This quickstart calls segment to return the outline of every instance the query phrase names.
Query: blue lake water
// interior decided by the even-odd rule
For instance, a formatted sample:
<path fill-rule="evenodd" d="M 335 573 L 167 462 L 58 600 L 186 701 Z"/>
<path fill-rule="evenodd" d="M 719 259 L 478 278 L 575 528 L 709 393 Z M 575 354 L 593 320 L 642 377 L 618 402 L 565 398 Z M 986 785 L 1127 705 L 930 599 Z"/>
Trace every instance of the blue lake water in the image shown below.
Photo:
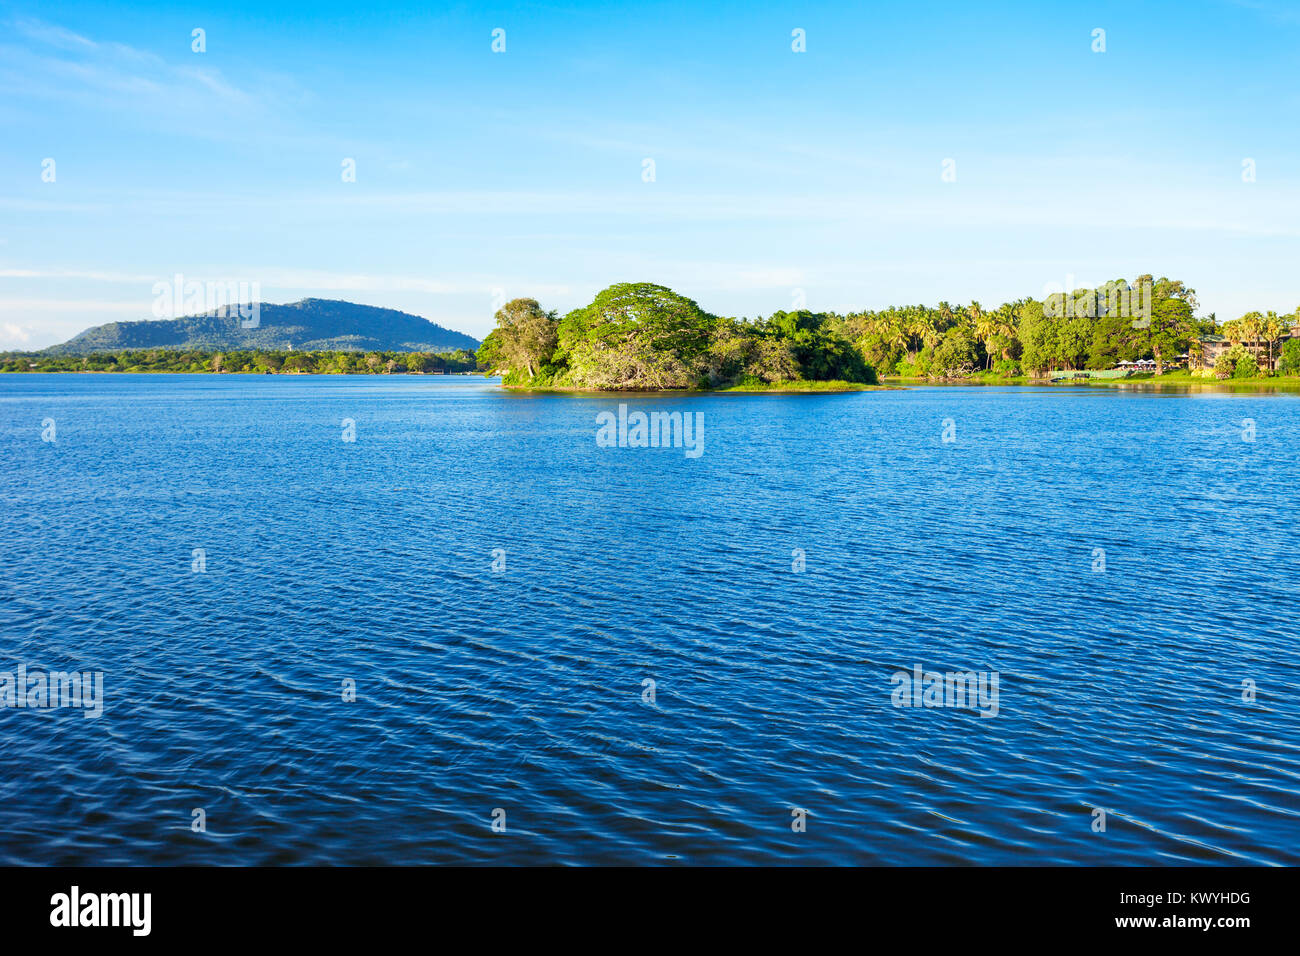
<path fill-rule="evenodd" d="M 0 669 L 103 671 L 102 717 L 71 709 L 0 708 L 0 863 L 93 863 L 1300 864 L 1300 688 L 1296 490 L 1300 485 L 1300 398 L 1286 395 L 1173 394 L 1111 389 L 931 388 L 837 395 L 583 396 L 508 394 L 476 377 L 0 376 Z M 704 451 L 596 447 L 596 415 L 628 408 L 704 413 Z M 894 707 L 892 674 L 923 670 L 998 672 L 997 716 L 959 707 Z"/>

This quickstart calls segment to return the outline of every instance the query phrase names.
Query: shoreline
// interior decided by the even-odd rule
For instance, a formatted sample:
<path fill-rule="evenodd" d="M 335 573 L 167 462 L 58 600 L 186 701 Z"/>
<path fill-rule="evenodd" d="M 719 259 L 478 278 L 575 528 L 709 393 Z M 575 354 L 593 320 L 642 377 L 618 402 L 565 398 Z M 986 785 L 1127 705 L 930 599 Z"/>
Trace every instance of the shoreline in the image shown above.
<path fill-rule="evenodd" d="M 1166 375 L 1140 374 L 1125 378 L 1064 380 L 1060 381 L 1022 376 L 1003 378 L 974 378 L 962 380 L 930 381 L 922 379 L 895 377 L 882 377 L 881 382 L 891 382 L 903 386 L 1003 387 L 1070 388 L 1086 387 L 1091 388 L 1211 390 L 1229 390 L 1250 391 L 1261 390 L 1300 391 L 1300 377 L 1282 376 L 1219 379 L 1211 377 L 1175 373 Z"/>
<path fill-rule="evenodd" d="M 880 384 L 873 385 L 859 384 L 838 385 L 834 387 L 816 387 L 815 382 L 813 387 L 796 387 L 776 386 L 770 387 L 739 386 L 711 389 L 659 389 L 655 390 L 635 389 L 610 389 L 567 387 L 534 387 L 518 385 L 499 385 L 503 390 L 516 393 L 554 394 L 626 395 L 631 396 L 658 395 L 684 395 L 752 394 L 757 395 L 786 394 L 834 394 L 903 389 L 907 386 Z"/>
<path fill-rule="evenodd" d="M 24 376 L 29 375 L 192 375 L 214 376 L 289 377 L 322 375 L 329 376 L 400 377 L 404 376 L 427 377 L 460 377 L 479 376 L 478 372 L 427 372 L 405 371 L 401 372 L 319 371 L 260 371 L 245 370 L 231 371 L 147 369 L 114 370 L 100 369 L 73 369 L 21 370 L 0 369 L 0 375 Z"/>
<path fill-rule="evenodd" d="M 495 383 L 503 391 L 514 394 L 653 395 L 777 395 L 832 394 L 907 390 L 913 388 L 972 388 L 995 387 L 1038 388 L 1104 388 L 1148 391 L 1161 390 L 1234 392 L 1300 392 L 1300 377 L 1216 378 L 1178 374 L 1160 376 L 1143 374 L 1121 379 L 1086 379 L 1055 381 L 1025 376 L 937 380 L 884 376 L 877 384 L 838 382 L 832 384 L 813 381 L 803 384 L 760 386 L 749 385 L 699 389 L 610 389 L 567 387 L 536 387 Z M 149 369 L 125 370 L 87 369 L 18 370 L 0 369 L 0 376 L 63 375 L 104 376 L 141 375 L 157 376 L 180 375 L 224 377 L 358 377 L 483 378 L 487 385 L 489 377 L 477 372 L 359 371 L 209 371 Z"/>

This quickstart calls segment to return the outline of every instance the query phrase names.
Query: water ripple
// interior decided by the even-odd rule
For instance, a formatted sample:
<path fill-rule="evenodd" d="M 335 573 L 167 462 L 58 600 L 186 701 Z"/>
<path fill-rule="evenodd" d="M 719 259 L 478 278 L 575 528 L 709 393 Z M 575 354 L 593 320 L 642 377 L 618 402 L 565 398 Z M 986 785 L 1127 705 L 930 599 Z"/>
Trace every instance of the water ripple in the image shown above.
<path fill-rule="evenodd" d="M 107 703 L 99 720 L 71 710 L 0 709 L 0 862 L 11 864 L 738 863 L 853 864 L 1299 864 L 1300 754 L 1294 590 L 1300 566 L 1286 502 L 1300 479 L 1300 403 L 1286 395 L 1175 396 L 1124 390 L 927 389 L 850 395 L 650 397 L 516 396 L 474 379 L 23 375 L 0 380 L 0 668 L 103 670 Z M 705 412 L 705 455 L 596 448 L 594 414 L 619 402 Z M 999 712 L 892 706 L 892 674 L 923 668 L 999 672 Z M 58 443 L 39 440 L 44 417 L 58 421 Z M 343 417 L 357 421 L 357 442 L 339 440 Z M 1242 418 L 1258 421 L 1256 442 L 1240 440 Z M 941 441 L 942 419 L 956 420 L 958 441 Z"/>

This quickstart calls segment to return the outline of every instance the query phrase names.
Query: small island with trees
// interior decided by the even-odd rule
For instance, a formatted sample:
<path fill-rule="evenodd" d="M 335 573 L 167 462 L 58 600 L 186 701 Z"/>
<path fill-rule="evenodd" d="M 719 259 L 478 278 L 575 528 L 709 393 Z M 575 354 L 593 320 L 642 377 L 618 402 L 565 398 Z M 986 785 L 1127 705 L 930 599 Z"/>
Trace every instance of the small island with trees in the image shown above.
<path fill-rule="evenodd" d="M 505 304 L 496 314 L 497 326 L 484 340 L 477 353 L 480 365 L 489 374 L 500 374 L 506 387 L 570 390 L 658 391 L 663 390 L 785 390 L 860 389 L 877 385 L 877 374 L 850 339 L 844 321 L 837 316 L 805 311 L 775 313 L 768 318 L 751 321 L 719 317 L 703 311 L 696 303 L 662 286 L 646 283 L 622 283 L 601 291 L 592 303 L 561 318 L 542 309 L 536 300 L 521 297 Z"/>

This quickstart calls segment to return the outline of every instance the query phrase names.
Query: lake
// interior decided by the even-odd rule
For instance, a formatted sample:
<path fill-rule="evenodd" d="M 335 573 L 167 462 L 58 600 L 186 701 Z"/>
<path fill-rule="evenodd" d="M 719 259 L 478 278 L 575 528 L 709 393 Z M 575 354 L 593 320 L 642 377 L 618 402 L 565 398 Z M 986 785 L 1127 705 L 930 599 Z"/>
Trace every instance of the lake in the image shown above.
<path fill-rule="evenodd" d="M 1300 397 L 1084 388 L 919 388 L 840 395 L 513 395 L 480 378 L 419 376 L 5 375 L 0 382 L 0 671 L 103 673 L 102 711 L 40 705 L 0 708 L 0 862 L 7 864 L 1300 864 L 1299 553 L 1293 504 L 1300 481 Z M 597 446 L 597 415 L 627 410 L 702 413 L 702 450 Z M 996 706 L 915 706 L 905 675 L 996 673 Z"/>

